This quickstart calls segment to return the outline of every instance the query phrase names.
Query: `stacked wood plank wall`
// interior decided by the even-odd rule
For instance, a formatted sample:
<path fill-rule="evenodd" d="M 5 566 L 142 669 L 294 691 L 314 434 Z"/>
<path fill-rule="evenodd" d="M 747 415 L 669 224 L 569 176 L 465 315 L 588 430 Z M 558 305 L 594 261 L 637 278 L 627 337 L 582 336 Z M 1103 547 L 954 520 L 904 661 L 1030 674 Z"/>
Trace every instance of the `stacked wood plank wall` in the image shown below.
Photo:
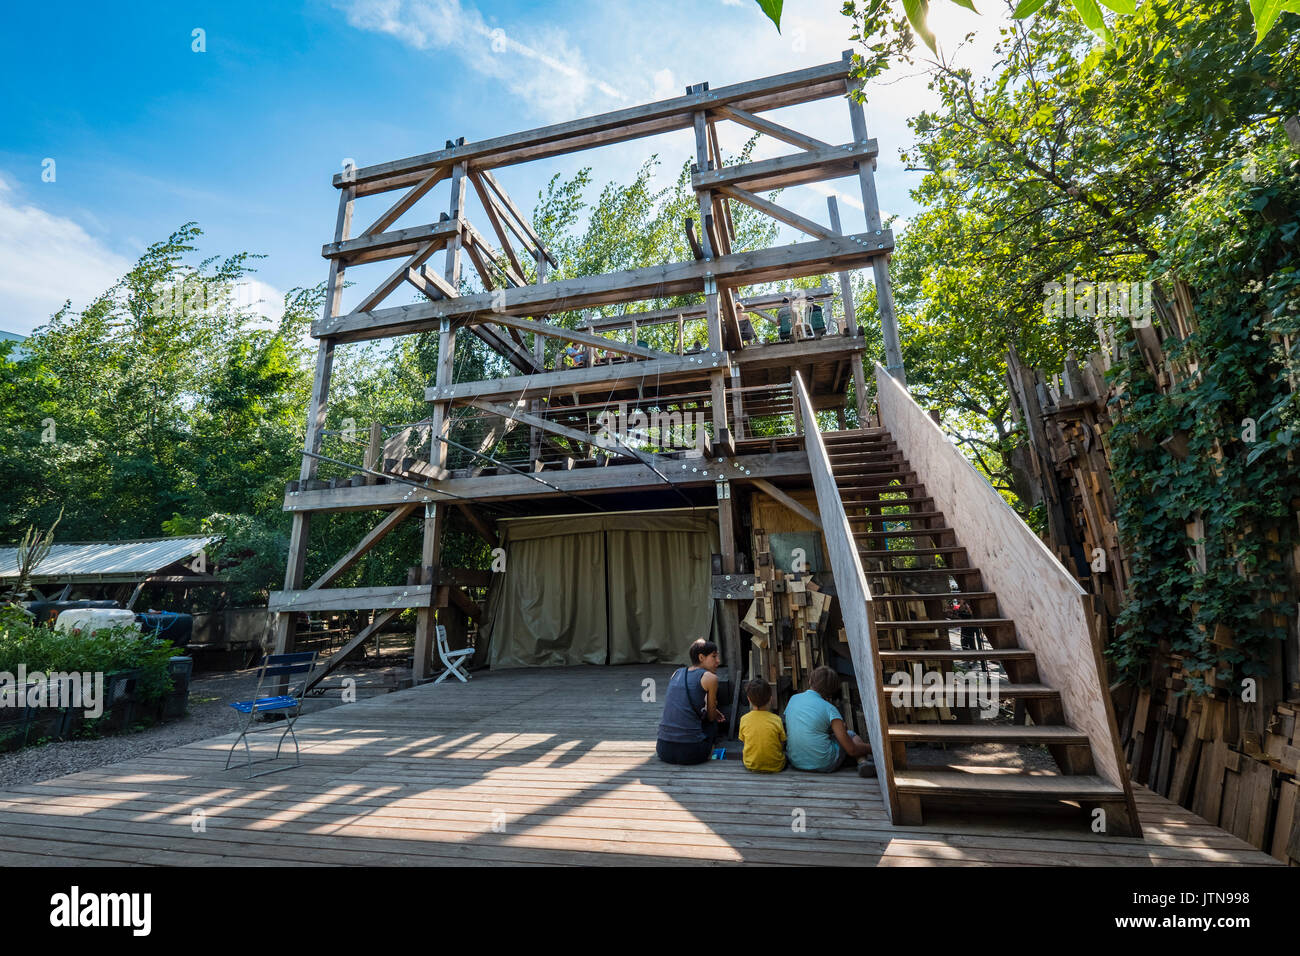
<path fill-rule="evenodd" d="M 1112 686 L 1124 753 L 1134 779 L 1276 857 L 1300 865 L 1300 813 L 1295 809 L 1300 752 L 1295 722 L 1300 708 L 1300 644 L 1292 618 L 1285 646 L 1279 647 L 1271 677 L 1257 682 L 1257 700 L 1244 702 L 1220 674 L 1195 674 L 1215 689 L 1211 697 L 1199 698 L 1181 694 L 1189 679 L 1181 658 L 1166 646 L 1150 660 L 1148 688 L 1127 684 Z M 1104 373 L 1118 355 L 1114 342 L 1081 360 L 1070 354 L 1061 374 L 1047 374 L 1025 366 L 1013 350 L 1007 359 L 1013 411 L 1023 424 L 1026 441 L 1024 461 L 1018 462 L 1032 502 L 1042 501 L 1047 515 L 1046 544 L 1093 594 L 1100 631 L 1109 638 L 1129 587 L 1129 557 L 1118 534 L 1109 442 L 1113 393 Z M 1162 392 L 1174 390 L 1192 370 L 1167 358 L 1161 325 L 1135 328 L 1137 344 Z M 1194 328 L 1195 318 L 1187 288 L 1176 286 L 1163 319 L 1181 339 Z M 1289 603 L 1300 601 L 1300 575 L 1293 555 Z M 1220 630 L 1206 639 L 1230 647 L 1231 636 Z M 1190 515 L 1189 534 L 1194 540 L 1198 515 Z M 1188 560 L 1199 560 L 1193 546 Z"/>

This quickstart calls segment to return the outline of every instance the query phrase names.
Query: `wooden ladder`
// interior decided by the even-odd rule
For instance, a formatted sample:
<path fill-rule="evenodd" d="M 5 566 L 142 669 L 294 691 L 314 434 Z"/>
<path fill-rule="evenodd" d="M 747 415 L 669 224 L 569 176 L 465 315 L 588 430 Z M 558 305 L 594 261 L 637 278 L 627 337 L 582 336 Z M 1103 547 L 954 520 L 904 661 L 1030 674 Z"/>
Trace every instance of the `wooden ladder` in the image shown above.
<path fill-rule="evenodd" d="M 821 433 L 831 469 L 874 605 L 874 626 L 886 703 L 891 699 L 891 675 L 900 670 L 912 677 L 919 671 L 957 674 L 958 665 L 999 676 L 995 699 L 1015 704 L 1013 717 L 1001 711 L 985 718 L 967 697 L 962 706 L 885 707 L 884 737 L 890 750 L 899 806 L 898 822 L 919 826 L 925 807 L 1009 809 L 1071 803 L 1090 811 L 1100 806 L 1110 818 L 1107 833 L 1132 832 L 1124 790 L 1096 774 L 1089 737 L 1065 721 L 1060 693 L 1041 681 L 1035 653 L 1018 644 L 1015 621 L 999 614 L 997 594 L 985 588 L 980 569 L 970 565 L 966 550 L 885 428 Z M 908 747 L 979 743 L 1047 747 L 1056 770 L 1007 767 L 909 768 Z M 954 648 L 951 630 L 967 627 L 973 646 Z M 957 617 L 959 605 L 972 616 Z"/>

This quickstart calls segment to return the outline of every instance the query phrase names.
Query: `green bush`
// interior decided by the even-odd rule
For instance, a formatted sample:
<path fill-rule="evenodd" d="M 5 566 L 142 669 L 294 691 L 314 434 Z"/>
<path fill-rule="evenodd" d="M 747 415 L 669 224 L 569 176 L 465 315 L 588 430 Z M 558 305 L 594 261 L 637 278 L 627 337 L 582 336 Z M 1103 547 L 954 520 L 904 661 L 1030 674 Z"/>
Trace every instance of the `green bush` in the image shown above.
<path fill-rule="evenodd" d="M 99 672 L 107 675 L 117 671 L 138 670 L 137 699 L 144 702 L 158 701 L 170 692 L 173 685 L 168 669 L 169 659 L 177 653 L 171 642 L 150 636 L 141 636 L 139 632 L 128 628 L 105 629 L 89 633 L 62 632 L 35 625 L 22 612 L 12 608 L 0 608 L 0 671 L 16 675 L 21 664 L 28 672 Z"/>

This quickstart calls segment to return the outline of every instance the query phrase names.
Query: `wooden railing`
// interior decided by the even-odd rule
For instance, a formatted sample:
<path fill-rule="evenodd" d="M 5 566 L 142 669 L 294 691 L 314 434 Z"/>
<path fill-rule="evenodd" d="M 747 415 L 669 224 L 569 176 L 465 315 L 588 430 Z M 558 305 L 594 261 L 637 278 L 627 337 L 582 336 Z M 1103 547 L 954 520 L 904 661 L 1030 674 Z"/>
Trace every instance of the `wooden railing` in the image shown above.
<path fill-rule="evenodd" d="M 878 652 L 873 602 L 824 443 L 817 426 L 816 414 L 801 376 L 796 372 L 792 384 L 797 408 L 804 424 L 805 444 L 824 537 L 850 648 L 856 680 L 885 808 L 893 823 L 901 822 L 891 751 L 887 739 L 881 664 Z"/>
<path fill-rule="evenodd" d="M 1014 620 L 1020 645 L 1034 652 L 1041 678 L 1059 692 L 1066 722 L 1089 737 L 1097 774 L 1123 790 L 1134 825 L 1138 823 L 1130 784 L 1119 745 L 1091 597 L 913 399 L 909 392 L 877 363 L 877 407 L 881 422 L 952 528 L 972 562 L 983 574 L 985 589 L 996 591 L 1002 615 Z"/>

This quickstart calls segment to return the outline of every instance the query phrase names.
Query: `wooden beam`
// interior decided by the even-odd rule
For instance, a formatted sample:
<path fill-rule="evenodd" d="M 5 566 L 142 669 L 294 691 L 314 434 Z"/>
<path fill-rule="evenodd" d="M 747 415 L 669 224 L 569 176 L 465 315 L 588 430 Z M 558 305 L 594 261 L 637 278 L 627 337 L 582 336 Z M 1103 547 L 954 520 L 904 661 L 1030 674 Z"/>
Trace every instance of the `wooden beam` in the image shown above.
<path fill-rule="evenodd" d="M 536 362 L 530 353 L 503 337 L 495 325 L 485 323 L 468 327 L 474 335 L 509 361 L 518 369 L 526 374 L 531 374 L 542 370 L 542 366 Z M 447 281 L 425 266 L 419 271 L 408 269 L 406 280 L 432 300 L 455 297 L 455 291 Z"/>
<path fill-rule="evenodd" d="M 458 608 L 474 621 L 481 621 L 483 616 L 482 610 L 478 604 L 474 601 L 459 587 L 449 587 L 448 594 L 451 604 Z"/>
<path fill-rule="evenodd" d="M 327 411 L 335 342 L 326 339 L 319 342 L 307 415 L 305 440 L 299 475 L 300 481 L 310 480 L 317 474 L 318 460 L 315 456 L 320 450 Z M 311 514 L 295 514 L 292 520 L 285 576 L 285 589 L 300 589 L 304 577 L 311 518 Z M 332 319 L 340 309 L 344 286 L 345 262 L 341 259 L 331 259 L 329 263 L 326 293 L 322 308 L 324 321 Z M 356 190 L 349 184 L 340 194 L 334 238 L 336 242 L 346 241 L 350 236 Z M 294 615 L 275 615 L 272 640 L 275 654 L 293 650 L 296 626 Z"/>
<path fill-rule="evenodd" d="M 418 270 L 414 268 L 408 268 L 406 279 L 419 290 L 432 300 L 457 297 L 459 293 L 446 279 L 431 270 L 425 265 Z"/>
<path fill-rule="evenodd" d="M 525 424 L 551 434 L 597 448 L 605 448 L 596 441 L 595 435 L 565 426 L 534 415 L 517 408 L 513 410 L 484 401 L 472 401 L 468 403 L 477 409 Z M 614 448 L 606 448 L 609 453 L 616 453 Z"/>
<path fill-rule="evenodd" d="M 450 165 L 436 168 L 410 189 L 383 214 L 370 225 L 361 235 L 368 236 L 383 232 L 406 212 L 438 183 L 451 175 Z"/>
<path fill-rule="evenodd" d="M 322 247 L 322 257 L 329 259 L 341 259 L 349 265 L 353 265 L 408 256 L 429 242 L 444 244 L 461 231 L 460 221 L 451 220 L 329 243 Z"/>
<path fill-rule="evenodd" d="M 352 588 L 326 588 L 317 590 L 275 591 L 270 593 L 269 609 L 275 613 L 367 609 L 401 609 L 427 606 L 433 589 L 432 584 Z"/>
<path fill-rule="evenodd" d="M 363 167 L 334 176 L 335 187 L 354 186 L 359 196 L 416 183 L 433 169 L 465 160 L 481 169 L 558 155 L 591 147 L 691 127 L 695 111 L 732 105 L 753 112 L 793 105 L 840 94 L 849 75 L 849 66 L 842 60 L 703 92 L 467 144 L 390 162 Z"/>
<path fill-rule="evenodd" d="M 420 506 L 411 504 L 396 508 L 367 533 L 361 540 L 313 583 L 306 590 L 316 590 L 326 587 L 383 539 Z"/>
<path fill-rule="evenodd" d="M 865 427 L 869 399 L 861 354 L 855 354 L 850 360 L 855 389 L 855 398 L 859 427 Z M 859 333 L 850 275 L 849 271 L 840 271 L 838 276 L 845 328 L 845 334 L 856 337 Z M 841 224 L 836 197 L 830 196 L 827 201 L 832 231 L 841 233 Z"/>
<path fill-rule="evenodd" d="M 644 379 L 658 382 L 664 375 L 698 373 L 712 364 L 725 361 L 725 353 L 704 353 L 687 356 L 547 372 L 516 379 L 461 383 L 440 387 L 436 386 L 426 389 L 426 400 L 433 401 L 512 396 L 519 397 L 547 393 L 557 389 L 578 392 L 596 390 L 617 382 Z"/>
<path fill-rule="evenodd" d="M 650 468 L 640 462 L 603 467 L 544 472 L 545 478 L 554 489 L 518 474 L 446 479 L 428 487 L 428 491 L 397 483 L 296 492 L 285 495 L 284 510 L 295 513 L 330 511 L 372 510 L 406 503 L 445 500 L 454 503 L 456 499 L 442 496 L 441 492 L 482 503 L 553 496 L 559 494 L 620 493 L 663 489 L 663 480 Z M 760 478 L 807 478 L 808 472 L 807 456 L 801 452 L 782 452 L 775 454 L 739 455 L 720 465 L 709 459 L 670 460 L 665 471 L 678 487 L 712 488 L 719 474 L 738 482 Z"/>
<path fill-rule="evenodd" d="M 493 197 L 489 195 L 487 188 L 477 175 L 471 171 L 469 176 L 487 216 L 502 246 L 504 252 L 515 272 L 522 280 L 525 272 L 519 258 L 510 242 L 508 233 Z"/>
<path fill-rule="evenodd" d="M 808 150 L 830 148 L 830 144 L 798 132 L 787 127 L 743 110 L 727 106 L 721 106 L 709 111 L 721 117 L 734 121 L 751 129 L 798 147 Z"/>
<path fill-rule="evenodd" d="M 644 326 L 673 323 L 682 319 L 703 318 L 707 313 L 706 304 L 702 302 L 695 304 L 648 311 L 635 311 L 594 319 L 587 326 L 594 331 L 605 331 L 630 327 L 634 323 L 638 326 Z M 789 293 L 779 292 L 737 299 L 738 303 L 747 311 L 777 306 Z M 832 298 L 835 292 L 824 284 L 814 289 L 803 290 L 803 295 L 810 300 L 822 300 Z"/>
<path fill-rule="evenodd" d="M 499 543 L 497 535 L 470 504 L 463 502 L 458 502 L 457 507 L 481 538 L 493 548 L 497 547 Z"/>
<path fill-rule="evenodd" d="M 628 355 L 649 359 L 676 358 L 673 354 L 619 341 L 594 334 L 565 328 L 554 324 L 515 316 L 496 314 L 491 317 L 491 321 L 510 327 L 533 332 L 538 335 L 554 338 Z M 468 325 L 473 326 L 472 320 Z"/>
<path fill-rule="evenodd" d="M 559 263 L 544 246 L 528 218 L 524 216 L 503 188 L 488 169 L 479 169 L 477 172 L 524 231 L 533 244 L 534 255 L 539 254 L 548 261 L 552 267 L 558 268 Z"/>
<path fill-rule="evenodd" d="M 834 237 L 837 233 L 784 207 L 758 196 L 751 192 L 736 186 L 719 186 L 718 192 L 742 202 L 771 217 L 799 229 L 804 232 L 817 238 L 826 239 Z"/>
<path fill-rule="evenodd" d="M 729 166 L 713 170 L 699 170 L 691 177 L 694 189 L 715 189 L 724 185 L 742 185 L 751 190 L 770 190 L 843 177 L 856 174 L 858 164 L 872 160 L 878 153 L 878 144 L 873 138 L 865 142 L 827 147 L 774 158 Z"/>
<path fill-rule="evenodd" d="M 377 287 L 359 303 L 355 312 L 365 313 L 377 306 L 400 285 L 407 280 L 411 270 L 421 265 L 435 253 L 445 246 L 446 240 L 429 241 L 419 248 L 396 269 Z"/>
<path fill-rule="evenodd" d="M 749 369 L 784 368 L 815 362 L 846 358 L 867 348 L 862 338 L 824 337 L 770 344 L 731 353 L 702 352 L 645 361 L 588 367 L 476 382 L 466 382 L 426 389 L 426 401 L 514 398 L 558 392 L 578 394 L 609 389 L 620 382 L 628 389 L 650 384 L 658 387 L 699 377 L 702 372 L 725 371 L 728 360 Z"/>
<path fill-rule="evenodd" d="M 888 371 L 905 385 L 906 379 L 901 350 L 898 326 L 889 272 L 889 259 L 887 255 L 872 264 L 876 296 Z M 858 172 L 867 230 L 879 233 L 883 231 L 874 176 L 875 160 L 859 164 Z M 854 95 L 861 86 L 858 80 L 851 78 L 845 82 L 854 140 L 859 144 L 870 142 L 863 106 Z M 852 52 L 846 51 L 841 57 L 847 65 L 852 62 Z"/>
<path fill-rule="evenodd" d="M 355 635 L 341 648 L 329 657 L 321 670 L 313 674 L 304 691 L 309 691 L 336 669 L 355 649 L 359 647 L 374 633 L 398 616 L 400 610 L 386 610 L 375 616 L 371 622 Z"/>
<path fill-rule="evenodd" d="M 609 303 L 699 293 L 710 274 L 719 284 L 731 287 L 816 275 L 862 266 L 893 251 L 893 234 L 885 229 L 881 235 L 853 235 L 740 252 L 703 262 L 674 263 L 463 296 L 456 299 L 394 307 L 371 312 L 358 311 L 312 324 L 315 337 L 332 337 L 341 342 L 356 341 L 437 329 L 441 318 L 493 320 L 491 314 L 536 315 L 587 308 Z"/>
<path fill-rule="evenodd" d="M 803 505 L 776 486 L 762 478 L 751 481 L 754 486 L 775 500 L 820 529 L 823 525 L 818 515 Z"/>
<path fill-rule="evenodd" d="M 525 280 L 500 251 L 496 250 L 474 226 L 467 221 L 465 225 L 465 238 L 466 244 L 477 248 L 481 255 L 486 256 L 501 272 L 514 287 L 521 287 L 527 285 Z"/>

